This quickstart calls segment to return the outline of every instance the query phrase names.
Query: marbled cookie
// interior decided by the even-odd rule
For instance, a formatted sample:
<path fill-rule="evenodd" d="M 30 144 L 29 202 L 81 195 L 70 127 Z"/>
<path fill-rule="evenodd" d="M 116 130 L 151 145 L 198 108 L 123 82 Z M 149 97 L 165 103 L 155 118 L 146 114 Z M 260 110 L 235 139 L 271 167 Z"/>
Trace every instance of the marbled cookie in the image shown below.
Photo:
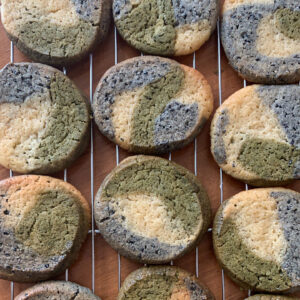
<path fill-rule="evenodd" d="M 244 288 L 259 291 L 264 291 L 272 293 L 278 293 L 296 289 L 300 287 L 300 225 L 299 221 L 300 203 L 300 194 L 291 190 L 280 188 L 266 188 L 262 189 L 254 189 L 247 191 L 241 192 L 224 202 L 217 212 L 214 222 L 213 231 L 213 238 L 215 253 L 218 260 L 229 276 L 237 283 Z"/>
<path fill-rule="evenodd" d="M 0 278 L 20 282 L 33 282 L 45 280 L 55 276 L 62 272 L 72 264 L 77 257 L 81 246 L 88 232 L 90 221 L 90 212 L 88 204 L 80 192 L 71 185 L 63 181 L 49 177 L 33 175 L 23 175 L 0 181 Z"/>
<path fill-rule="evenodd" d="M 132 156 L 126 159 L 106 177 L 95 198 L 95 221 L 104 239 L 121 254 L 131 259 L 145 263 L 166 263 L 185 254 L 197 244 L 207 230 L 211 217 L 210 204 L 207 194 L 194 175 L 184 168 L 170 161 L 157 157 L 141 156 Z"/>
<path fill-rule="evenodd" d="M 171 60 L 158 57 L 144 56 L 127 60 L 113 67 L 106 72 L 100 81 L 94 95 L 93 110 L 96 123 L 103 134 L 126 150 L 137 153 L 164 153 L 184 146 L 191 141 L 197 135 L 212 112 L 213 106 L 213 97 L 211 89 L 205 78 L 197 71 Z"/>
<path fill-rule="evenodd" d="M 74 160 L 80 156 L 85 149 L 89 141 L 89 133 L 90 111 L 89 103 L 73 82 L 60 71 L 45 65 L 29 63 L 16 63 L 5 66 L 0 72 L 0 164 L 17 172 L 24 173 L 49 174 L 63 169 L 69 166 Z"/>
<path fill-rule="evenodd" d="M 211 131 L 211 147 L 213 155 L 216 161 L 225 172 L 234 177 L 252 185 L 259 186 L 267 186 L 282 185 L 293 179 L 300 179 L 300 86 L 296 85 L 268 86 L 258 85 L 252 85 L 238 91 L 227 99 L 216 112 L 212 122 Z"/>
<path fill-rule="evenodd" d="M 160 267 L 147 267 L 141 268 L 131 273 L 125 280 L 120 290 L 117 300 L 175 300 L 179 299 L 184 300 L 213 300 L 215 299 L 210 290 L 199 282 L 196 277 L 181 269 L 176 267 L 171 267 L 164 266 Z"/>
<path fill-rule="evenodd" d="M 41 62 L 54 65 L 67 65 L 78 61 L 92 51 L 98 43 L 102 41 L 108 32 L 111 16 L 111 0 L 54 0 L 50 1 L 44 0 L 1 0 L 1 15 L 2 23 L 9 37 L 20 50 L 27 56 L 35 61 Z"/>
<path fill-rule="evenodd" d="M 223 46 L 228 59 L 233 68 L 243 77 L 248 80 L 253 82 L 270 84 L 293 83 L 300 81 L 300 5 L 299 0 L 225 0 L 223 10 L 222 24 L 221 33 Z"/>
<path fill-rule="evenodd" d="M 218 14 L 218 0 L 125 0 L 113 0 L 113 14 L 116 26 L 121 36 L 132 46 L 143 52 L 157 55 L 176 56 L 189 54 L 199 49 L 209 38 L 212 32 L 215 28 Z"/>
<path fill-rule="evenodd" d="M 244 300 L 299 300 L 299 298 L 291 296 L 279 295 L 273 295 L 259 294 L 247 298 Z"/>
<path fill-rule="evenodd" d="M 16 297 L 15 300 L 40 300 L 44 299 L 51 300 L 102 300 L 98 296 L 94 295 L 90 289 L 81 286 L 75 283 L 68 281 L 48 281 L 50 282 L 45 282 L 37 284 L 32 287 L 25 290 Z"/>

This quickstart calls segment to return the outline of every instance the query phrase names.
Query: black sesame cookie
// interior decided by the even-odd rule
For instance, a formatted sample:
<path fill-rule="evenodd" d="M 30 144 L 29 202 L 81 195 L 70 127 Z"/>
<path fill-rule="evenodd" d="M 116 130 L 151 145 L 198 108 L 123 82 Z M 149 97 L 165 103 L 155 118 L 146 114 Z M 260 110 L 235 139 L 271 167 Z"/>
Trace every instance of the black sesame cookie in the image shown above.
<path fill-rule="evenodd" d="M 19 49 L 27 56 L 35 61 L 55 65 L 67 65 L 78 61 L 91 52 L 99 42 L 103 40 L 107 33 L 109 28 L 111 16 L 111 0 L 54 0 L 50 1 L 44 0 L 37 1 L 31 0 L 1 0 L 1 17 L 3 26 L 9 37 Z"/>
<path fill-rule="evenodd" d="M 223 170 L 230 175 L 238 179 L 255 186 L 270 186 L 283 185 L 294 179 L 300 179 L 300 85 L 294 85 L 270 86 L 258 85 L 252 85 L 238 91 L 231 96 L 218 108 L 213 119 L 211 127 L 211 150 L 216 161 Z"/>
<path fill-rule="evenodd" d="M 279 295 L 271 295 L 263 294 L 259 294 L 247 298 L 244 300 L 299 300 L 299 298 L 291 296 Z"/>
<path fill-rule="evenodd" d="M 211 88 L 202 74 L 195 70 L 168 59 L 150 56 L 144 56 L 127 60 L 113 67 L 106 72 L 100 81 L 94 95 L 93 108 L 95 120 L 101 132 L 111 140 L 130 152 L 151 154 L 158 153 L 163 153 L 183 147 L 191 141 L 198 134 L 213 110 L 213 97 Z"/>
<path fill-rule="evenodd" d="M 300 5 L 299 0 L 225 0 L 223 10 L 221 33 L 223 47 L 231 65 L 241 76 L 250 81 L 258 83 L 274 84 L 293 83 L 300 81 Z"/>
<path fill-rule="evenodd" d="M 122 255 L 139 262 L 156 264 L 168 262 L 181 256 L 194 247 L 206 232 L 211 219 L 210 203 L 206 192 L 194 175 L 184 168 L 170 161 L 157 157 L 139 155 L 127 158 L 107 176 L 100 187 L 95 199 L 95 221 L 102 235 L 107 242 Z"/>
<path fill-rule="evenodd" d="M 0 181 L 0 278 L 13 281 L 24 282 L 34 282 L 46 280 L 59 274 L 71 265 L 77 257 L 81 246 L 85 239 L 88 232 L 90 221 L 90 214 L 89 205 L 79 191 L 64 181 L 45 176 L 29 175 L 23 175 Z"/>
<path fill-rule="evenodd" d="M 300 203 L 300 193 L 291 190 L 280 188 L 263 188 L 240 192 L 222 204 L 215 217 L 213 229 L 213 239 L 215 254 L 220 264 L 231 278 L 243 288 L 264 292 L 278 293 L 295 290 L 300 287 L 300 225 L 299 221 Z"/>
<path fill-rule="evenodd" d="M 131 273 L 125 280 L 119 292 L 117 300 L 195 300 L 213 300 L 215 299 L 210 290 L 198 281 L 196 277 L 181 269 L 176 267 L 164 266 L 159 267 L 147 267 L 141 268 Z"/>
<path fill-rule="evenodd" d="M 122 0 L 113 0 L 113 15 L 116 26 L 121 36 L 132 46 L 143 52 L 156 55 L 171 56 L 187 55 L 199 49 L 209 38 L 215 27 L 218 14 L 218 6 L 219 0 Z"/>
<path fill-rule="evenodd" d="M 99 297 L 92 293 L 90 289 L 81 286 L 75 283 L 68 281 L 50 281 L 37 284 L 32 287 L 25 290 L 16 297 L 15 300 L 39 300 L 43 299 L 52 300 L 101 300 Z"/>
<path fill-rule="evenodd" d="M 89 103 L 85 97 L 77 88 L 73 82 L 60 71 L 46 65 L 30 63 L 7 64 L 0 72 L 0 164 L 15 171 L 22 173 L 49 174 L 63 169 L 67 167 L 82 154 L 89 142 L 89 136 L 90 110 Z"/>

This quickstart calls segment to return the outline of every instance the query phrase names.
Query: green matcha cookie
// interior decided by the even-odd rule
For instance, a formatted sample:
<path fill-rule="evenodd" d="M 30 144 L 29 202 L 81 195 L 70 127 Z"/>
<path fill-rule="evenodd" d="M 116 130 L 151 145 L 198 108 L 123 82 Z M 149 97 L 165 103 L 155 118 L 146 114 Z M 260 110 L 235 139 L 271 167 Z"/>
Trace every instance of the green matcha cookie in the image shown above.
<path fill-rule="evenodd" d="M 58 70 L 45 65 L 29 63 L 7 64 L 0 72 L 0 164 L 17 172 L 24 173 L 47 174 L 59 171 L 67 167 L 83 153 L 89 141 L 90 108 L 87 100 L 71 80 Z"/>
<path fill-rule="evenodd" d="M 157 55 L 176 56 L 189 54 L 199 49 L 209 38 L 215 28 L 218 12 L 218 0 L 125 0 L 113 0 L 113 14 L 115 23 L 118 30 L 122 37 L 132 46 L 144 52 Z"/>
<path fill-rule="evenodd" d="M 196 277 L 181 269 L 176 267 L 171 267 L 164 266 L 160 267 L 147 267 L 141 268 L 131 273 L 125 280 L 120 290 L 117 300 L 195 300 L 213 300 L 215 299 L 210 290 L 198 281 Z"/>
<path fill-rule="evenodd" d="M 49 177 L 33 175 L 23 175 L 0 181 L 0 278 L 20 282 L 34 282 L 48 279 L 57 275 L 62 272 L 72 264 L 77 257 L 81 246 L 88 232 L 90 221 L 90 212 L 88 204 L 80 192 L 71 185 L 63 181 Z"/>
<path fill-rule="evenodd" d="M 255 295 L 247 298 L 244 300 L 299 300 L 299 298 L 294 297 L 290 296 L 274 295 L 270 295 L 258 294 L 260 295 Z"/>
<path fill-rule="evenodd" d="M 300 85 L 294 85 L 270 86 L 259 85 L 252 85 L 238 91 L 231 96 L 218 108 L 212 122 L 211 129 L 211 150 L 216 161 L 223 170 L 230 175 L 238 179 L 255 186 L 269 186 L 282 185 L 287 183 L 293 179 L 300 179 Z"/>
<path fill-rule="evenodd" d="M 55 65 L 67 65 L 78 61 L 93 51 L 97 44 L 103 40 L 107 33 L 109 28 L 111 16 L 111 0 L 53 0 L 49 1 L 45 0 L 1 0 L 1 15 L 2 23 L 9 37 L 19 49 L 27 56 L 35 61 Z"/>
<path fill-rule="evenodd" d="M 157 157 L 139 155 L 127 158 L 107 176 L 100 187 L 95 199 L 95 221 L 104 239 L 116 250 L 122 255 L 137 261 L 155 264 L 168 262 L 181 256 L 194 247 L 200 240 L 207 230 L 211 217 L 210 203 L 206 192 L 194 175 L 184 168 L 170 161 Z"/>
<path fill-rule="evenodd" d="M 111 140 L 130 152 L 152 154 L 166 152 L 183 147 L 195 138 L 200 131 L 213 110 L 213 97 L 211 88 L 205 78 L 197 71 L 171 60 L 158 57 L 144 56 L 127 60 L 113 67 L 106 72 L 100 81 L 94 95 L 93 108 L 95 120 L 101 132 Z"/>
<path fill-rule="evenodd" d="M 241 192 L 224 202 L 218 211 L 215 217 L 213 229 L 213 239 L 215 254 L 220 264 L 231 278 L 243 288 L 264 292 L 274 293 L 278 293 L 295 290 L 300 287 L 300 225 L 299 221 L 300 203 L 300 194 L 291 190 L 280 188 L 262 188 Z"/>
<path fill-rule="evenodd" d="M 225 0 L 224 2 L 221 31 L 222 43 L 228 59 L 233 68 L 243 77 L 252 82 L 269 84 L 298 83 L 300 79 L 300 9 L 299 0 Z"/>
<path fill-rule="evenodd" d="M 44 299 L 51 300 L 101 300 L 100 298 L 93 294 L 91 290 L 85 287 L 83 287 L 75 283 L 67 281 L 50 281 L 37 284 L 32 287 L 25 290 L 16 297 L 15 300 L 40 300 Z"/>

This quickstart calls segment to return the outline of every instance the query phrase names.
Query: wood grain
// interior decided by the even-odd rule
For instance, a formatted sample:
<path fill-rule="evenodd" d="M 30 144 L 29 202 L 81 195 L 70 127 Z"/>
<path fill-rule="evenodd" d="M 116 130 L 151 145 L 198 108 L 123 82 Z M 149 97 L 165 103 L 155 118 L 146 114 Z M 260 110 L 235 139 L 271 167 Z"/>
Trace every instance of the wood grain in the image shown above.
<path fill-rule="evenodd" d="M 94 246 L 95 256 L 95 293 L 105 300 L 115 299 L 118 292 L 118 257 L 116 252 L 104 241 L 100 235 L 96 233 Z M 220 172 L 210 153 L 209 122 L 197 138 L 197 175 L 208 191 L 214 213 L 220 205 Z M 217 300 L 222 299 L 222 289 L 221 270 L 217 263 L 213 253 L 211 237 L 211 233 L 207 233 L 205 237 L 199 244 L 199 277 L 213 292 Z M 94 183 L 93 192 L 96 193 L 103 179 L 116 165 L 116 150 L 115 145 L 102 136 L 97 128 L 93 125 L 94 177 Z M 217 38 L 216 31 L 210 39 L 196 54 L 196 68 L 205 75 L 212 87 L 215 99 L 215 109 L 219 104 L 218 67 Z M 80 190 L 87 199 L 91 202 L 91 146 L 77 162 L 67 170 L 68 181 Z M 92 289 L 92 237 L 90 233 L 82 249 L 79 259 L 69 270 L 69 279 Z M 97 49 L 93 54 L 93 90 L 105 71 L 114 64 L 115 59 L 114 50 L 114 31 L 112 26 L 109 36 Z M 234 92 L 243 87 L 243 82 L 230 67 L 224 54 L 222 51 L 221 60 L 222 89 L 221 94 L 223 101 Z M 85 93 L 89 97 L 89 70 L 90 63 L 88 57 L 85 60 L 72 67 L 67 69 L 67 73 Z M 192 143 L 183 149 L 172 153 L 172 160 L 184 166 L 194 173 L 194 143 Z M 225 199 L 245 189 L 245 185 L 223 174 L 223 195 Z M 243 291 L 225 276 L 225 300 L 238 300 L 246 298 L 247 291 Z M 1 26 L 0 31 L 0 68 L 10 61 L 10 43 Z M 118 62 L 128 58 L 140 55 L 140 53 L 130 47 L 118 36 Z M 195 251 L 174 262 L 174 264 L 194 273 L 196 269 Z M 141 266 L 121 257 L 121 281 L 132 271 Z M 0 279 L 0 299 L 11 299 L 10 282 Z M 177 58 L 179 62 L 192 66 L 193 60 L 193 55 Z M 29 61 L 16 48 L 14 58 L 16 62 Z M 14 283 L 14 296 L 30 285 Z M 9 177 L 9 171 L 0 166 L 0 180 Z M 300 182 L 295 182 L 288 187 L 300 192 Z M 120 160 L 129 155 L 126 151 L 120 150 Z M 63 178 L 62 172 L 54 177 Z M 64 279 L 63 273 L 58 279 Z"/>

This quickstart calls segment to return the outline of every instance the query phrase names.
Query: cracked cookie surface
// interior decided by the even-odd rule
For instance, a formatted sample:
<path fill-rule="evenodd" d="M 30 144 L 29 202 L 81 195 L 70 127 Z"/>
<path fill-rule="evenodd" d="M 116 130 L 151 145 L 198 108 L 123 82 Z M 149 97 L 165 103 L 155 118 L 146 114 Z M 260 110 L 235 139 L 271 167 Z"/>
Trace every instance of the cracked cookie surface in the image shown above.
<path fill-rule="evenodd" d="M 0 182 L 0 241 L 0 277 L 8 280 L 22 282 L 33 282 L 45 280 L 57 275 L 62 272 L 72 264 L 77 257 L 81 246 L 88 232 L 90 221 L 90 212 L 88 204 L 82 195 L 71 185 L 63 181 L 49 177 L 33 175 L 24 175 L 10 178 Z"/>
<path fill-rule="evenodd" d="M 64 169 L 80 156 L 87 146 L 89 139 L 90 107 L 88 102 L 72 81 L 60 71 L 45 65 L 29 63 L 16 63 L 5 66 L 0 73 L 0 164 L 7 168 L 20 173 L 50 174 Z"/>

